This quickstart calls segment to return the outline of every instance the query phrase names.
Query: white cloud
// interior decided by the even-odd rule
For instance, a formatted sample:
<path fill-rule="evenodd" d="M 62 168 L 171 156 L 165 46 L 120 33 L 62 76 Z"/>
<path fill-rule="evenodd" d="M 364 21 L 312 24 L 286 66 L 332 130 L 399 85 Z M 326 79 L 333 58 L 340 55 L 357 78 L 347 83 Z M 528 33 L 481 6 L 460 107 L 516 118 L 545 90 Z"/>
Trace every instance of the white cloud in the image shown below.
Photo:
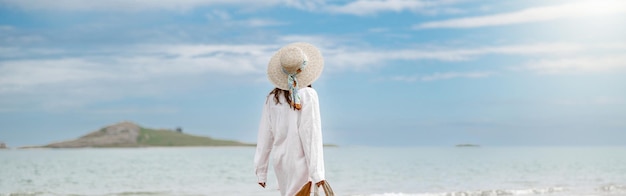
<path fill-rule="evenodd" d="M 512 68 L 516 70 L 523 70 L 541 74 L 584 73 L 602 73 L 626 70 L 626 56 L 618 52 L 626 49 L 626 45 L 614 43 L 582 44 L 576 43 L 540 43 L 536 44 L 528 44 L 493 46 L 470 48 L 447 47 L 443 48 L 428 48 L 382 50 L 354 47 L 345 47 L 331 46 L 323 49 L 327 64 L 332 65 L 326 68 L 330 72 L 368 70 L 389 65 L 391 61 L 403 60 L 408 61 L 431 60 L 448 62 L 477 60 L 483 56 L 492 55 L 526 56 L 526 59 L 530 59 L 528 64 Z M 491 76 L 489 75 L 480 75 L 492 72 L 476 72 L 472 74 L 457 74 L 453 72 L 444 74 L 434 74 L 430 76 L 413 76 L 395 79 L 409 81 L 421 81 L 460 77 L 481 76 Z M 598 51 L 608 51 L 607 55 L 587 55 Z"/>
<path fill-rule="evenodd" d="M 247 26 L 254 27 L 264 27 L 275 26 L 279 26 L 286 25 L 287 23 L 275 20 L 269 19 L 249 19 L 242 22 Z"/>
<path fill-rule="evenodd" d="M 7 25 L 0 25 L 0 45 L 7 45 L 26 44 L 35 43 L 45 41 L 45 38 L 41 36 L 37 35 L 31 35 L 20 32 L 15 27 Z M 1 53 L 0 53 L 1 56 L 3 54 Z M 0 50 L 2 47 L 0 46 Z"/>
<path fill-rule="evenodd" d="M 10 47 L 1 47 L 0 45 L 0 57 L 5 58 L 15 58 L 28 57 L 46 55 L 50 55 L 61 54 L 65 53 L 65 51 L 60 49 L 46 48 L 32 48 Z"/>
<path fill-rule="evenodd" d="M 277 5 L 284 5 L 304 10 L 313 11 L 319 9 L 325 5 L 325 0 L 275 0 Z M 265 2 L 267 1 L 262 1 Z"/>
<path fill-rule="evenodd" d="M 28 10 L 77 11 L 116 11 L 133 12 L 163 10 L 172 11 L 180 11 L 185 12 L 199 7 L 218 6 L 236 6 L 245 10 L 251 10 L 269 7 L 287 7 L 314 12 L 325 12 L 358 15 L 369 15 L 384 12 L 401 12 L 406 11 L 428 14 L 448 13 L 453 14 L 464 12 L 456 8 L 446 6 L 459 2 L 459 0 L 357 0 L 348 2 L 342 5 L 332 4 L 326 0 L 266 0 L 262 1 L 254 0 L 152 0 L 135 0 L 131 1 L 123 0 L 92 1 L 88 0 L 58 0 L 54 1 L 40 0 L 29 0 L 25 1 L 15 0 L 0 0 L 0 4 L 8 5 L 12 7 Z M 217 18 L 231 17 L 219 11 L 206 16 L 210 18 L 219 17 Z"/>
<path fill-rule="evenodd" d="M 230 14 L 226 11 L 220 10 L 214 10 L 206 14 L 207 19 L 212 22 L 217 22 L 225 26 L 240 26 L 245 28 L 248 27 L 265 27 L 276 26 L 287 25 L 288 23 L 276 20 L 270 19 L 259 18 L 241 19 L 233 19 Z"/>
<path fill-rule="evenodd" d="M 183 11 L 191 10 L 198 7 L 220 5 L 239 5 L 250 8 L 254 8 L 270 6 L 281 6 L 281 5 L 293 7 L 300 9 L 313 9 L 323 3 L 323 1 L 280 0 L 266 0 L 262 1 L 252 0 L 169 0 L 109 0 L 103 1 L 81 0 L 57 0 L 53 1 L 43 0 L 0 0 L 0 4 L 4 4 L 23 9 L 32 10 L 76 11 L 141 11 L 160 10 Z"/>
<path fill-rule="evenodd" d="M 619 13 L 626 13 L 626 2 L 618 0 L 588 0 L 586 1 L 580 1 L 566 4 L 550 6 L 536 7 L 513 12 L 473 17 L 458 18 L 446 20 L 428 22 L 420 24 L 414 26 L 415 29 L 444 28 L 469 28 L 489 26 L 494 26 L 514 24 L 546 21 L 569 18 L 577 18 L 589 16 L 607 15 Z"/>
<path fill-rule="evenodd" d="M 89 79 L 97 79 L 108 78 L 113 79 L 114 74 L 99 71 L 98 68 L 102 68 L 104 66 L 81 59 L 72 58 L 70 59 L 61 59 L 27 60 L 21 60 L 0 62 L 0 92 L 9 87 L 25 87 L 43 84 L 73 82 L 80 82 Z"/>
<path fill-rule="evenodd" d="M 145 45 L 143 46 L 130 46 L 114 54 L 104 56 L 89 56 L 81 55 L 70 57 L 51 57 L 4 60 L 0 61 L 0 105 L 3 110 L 9 110 L 16 107 L 25 110 L 32 108 L 39 108 L 53 111 L 80 108 L 89 104 L 129 97 L 161 96 L 181 91 L 186 91 L 196 88 L 205 87 L 224 82 L 247 83 L 257 82 L 257 76 L 264 76 L 266 63 L 270 56 L 278 46 L 272 45 Z M 72 56 L 70 52 L 62 56 Z"/>
<path fill-rule="evenodd" d="M 208 45 L 178 44 L 180 45 L 144 45 L 128 47 L 123 51 L 119 51 L 119 55 L 114 54 L 105 58 L 95 56 L 33 59 L 21 59 L 0 61 L 0 92 L 10 90 L 22 89 L 43 84 L 68 83 L 66 82 L 79 83 L 85 81 L 105 81 L 118 80 L 129 81 L 170 76 L 201 75 L 210 74 L 245 75 L 259 75 L 264 73 L 266 62 L 280 45 L 276 44 L 263 45 L 259 44 L 238 45 L 234 44 Z M 284 44 L 296 40 L 310 41 L 321 48 L 324 52 L 328 71 L 360 70 L 383 66 L 390 61 L 399 60 L 413 60 L 463 61 L 487 54 L 554 56 L 573 54 L 585 50 L 583 45 L 559 43 L 497 46 L 461 49 L 454 48 L 432 49 L 433 48 L 384 50 L 342 46 L 333 43 L 320 37 L 296 36 L 283 37 L 278 43 Z M 609 70 L 625 66 L 626 58 L 622 56 L 613 56 L 605 58 L 581 58 L 557 60 L 542 60 L 529 64 L 524 68 L 542 73 L 551 73 L 566 70 L 580 71 L 603 70 Z M 39 49 L 28 49 L 34 51 L 40 51 L 32 54 L 43 54 L 51 52 L 63 53 L 67 56 L 72 56 L 66 51 Z M 10 53 L 23 50 L 12 48 L 0 48 L 0 50 Z M 458 76 L 446 74 L 433 76 L 433 79 Z"/>
<path fill-rule="evenodd" d="M 452 46 L 444 47 L 422 47 L 398 49 L 380 49 L 335 40 L 331 38 L 320 36 L 291 35 L 282 37 L 269 44 L 185 44 L 135 45 L 124 46 L 114 52 L 104 47 L 105 53 L 93 48 L 89 53 L 43 48 L 0 48 L 0 50 L 15 54 L 23 50 L 31 55 L 0 60 L 0 108 L 31 107 L 42 107 L 52 109 L 81 107 L 87 104 L 127 97 L 157 96 L 181 90 L 198 88 L 198 84 L 225 83 L 231 82 L 248 83 L 265 82 L 265 71 L 268 60 L 279 47 L 293 41 L 309 41 L 322 49 L 326 63 L 325 71 L 332 73 L 373 69 L 394 64 L 395 60 L 408 61 L 433 60 L 438 61 L 465 61 L 475 59 L 485 55 L 525 55 L 534 58 L 545 59 L 522 68 L 540 73 L 550 73 L 571 70 L 593 70 L 606 71 L 624 68 L 623 64 L 626 60 L 623 56 L 603 56 L 589 59 L 581 58 L 559 61 L 551 60 L 574 56 L 594 49 L 613 50 L 622 50 L 626 47 L 622 44 L 606 44 L 588 45 L 564 43 L 527 44 L 461 48 Z M 484 70 L 473 72 L 438 72 L 428 75 L 399 76 L 391 79 L 401 81 L 432 81 L 457 78 L 480 78 L 495 75 L 494 71 Z M 63 101 L 72 96 L 72 101 Z"/>
<path fill-rule="evenodd" d="M 110 80 L 125 80 L 148 79 L 170 75 L 202 74 L 211 73 L 224 73 L 237 75 L 263 72 L 263 65 L 256 62 L 262 59 L 267 59 L 276 46 L 269 45 L 161 45 L 131 47 L 125 52 L 142 51 L 131 56 L 123 55 L 110 57 L 105 60 L 95 57 L 84 57 L 20 60 L 0 61 L 0 89 L 5 89 L 9 86 L 19 86 L 23 87 L 57 83 Z"/>
<path fill-rule="evenodd" d="M 231 18 L 230 14 L 226 11 L 220 10 L 213 10 L 206 15 L 209 20 L 230 20 Z"/>
<path fill-rule="evenodd" d="M 483 78 L 491 76 L 497 73 L 496 72 L 490 71 L 477 71 L 473 72 L 449 72 L 439 73 L 439 72 L 428 75 L 423 75 L 401 76 L 396 76 L 390 77 L 390 80 L 397 81 L 408 82 L 425 81 L 423 82 L 431 81 L 451 79 L 458 78 Z"/>
<path fill-rule="evenodd" d="M 382 33 L 391 31 L 387 28 L 372 28 L 368 29 L 368 32 L 375 33 Z"/>
<path fill-rule="evenodd" d="M 434 1 L 420 0 L 358 0 L 342 5 L 328 5 L 324 8 L 331 13 L 337 13 L 359 15 L 370 15 L 382 12 L 399 12 L 406 11 L 426 13 L 433 14 L 438 12 L 453 13 L 457 13 L 461 11 L 457 9 L 442 7 L 445 5 L 454 3 L 457 1 L 445 0 Z"/>
<path fill-rule="evenodd" d="M 235 26 L 239 27 L 248 28 L 253 27 L 251 28 L 260 27 L 266 27 L 281 26 L 289 24 L 286 22 L 282 22 L 277 20 L 267 19 L 256 18 L 252 18 L 252 19 L 239 20 L 235 20 L 223 21 L 227 26 Z"/>
<path fill-rule="evenodd" d="M 447 79 L 458 78 L 482 78 L 490 76 L 494 74 L 496 72 L 487 71 L 484 71 L 480 72 L 455 72 L 439 73 L 435 73 L 431 75 L 422 76 L 421 79 L 423 81 L 430 81 Z"/>
<path fill-rule="evenodd" d="M 283 37 L 268 44 L 166 44 L 122 45 L 112 49 L 107 47 L 93 48 L 88 52 L 72 49 L 39 48 L 26 46 L 22 47 L 0 47 L 0 57 L 7 57 L 0 62 L 0 108 L 14 108 L 20 106 L 36 107 L 40 106 L 51 109 L 80 107 L 86 104 L 125 97 L 140 97 L 166 94 L 183 89 L 193 89 L 200 85 L 204 87 L 219 83 L 236 83 L 240 84 L 266 82 L 265 77 L 266 66 L 269 59 L 280 46 L 293 41 L 308 41 L 322 48 L 335 43 L 331 39 L 313 36 L 293 35 Z M 72 97 L 71 101 L 64 101 L 68 97 Z"/>
<path fill-rule="evenodd" d="M 543 44 L 526 44 L 514 45 L 494 46 L 471 48 L 458 48 L 454 47 L 446 48 L 428 48 L 428 47 L 413 49 L 377 50 L 358 48 L 325 48 L 325 56 L 328 62 L 335 65 L 334 69 L 342 69 L 362 70 L 384 65 L 386 61 L 401 60 L 428 60 L 451 61 L 466 61 L 479 56 L 491 54 L 510 55 L 564 55 L 576 53 L 584 50 L 585 46 L 579 44 L 557 43 L 545 43 Z"/>
<path fill-rule="evenodd" d="M 283 35 L 278 38 L 278 41 L 281 42 L 287 43 L 300 41 L 312 43 L 319 43 L 315 45 L 321 44 L 326 45 L 327 45 L 332 43 L 331 39 L 328 39 L 328 37 L 319 36 L 301 35 Z"/>
<path fill-rule="evenodd" d="M 611 55 L 591 56 L 575 57 L 567 58 L 545 59 L 529 62 L 521 68 L 541 74 L 572 74 L 587 73 L 610 72 L 620 70 L 626 70 L 626 55 L 621 54 L 619 55 Z"/>
<path fill-rule="evenodd" d="M 406 10 L 413 10 L 426 7 L 427 5 L 425 2 L 417 0 L 357 0 L 342 6 L 333 6 L 326 8 L 332 12 L 349 14 L 360 15 L 366 15 L 376 13 L 383 11 L 389 11 L 400 12 Z"/>

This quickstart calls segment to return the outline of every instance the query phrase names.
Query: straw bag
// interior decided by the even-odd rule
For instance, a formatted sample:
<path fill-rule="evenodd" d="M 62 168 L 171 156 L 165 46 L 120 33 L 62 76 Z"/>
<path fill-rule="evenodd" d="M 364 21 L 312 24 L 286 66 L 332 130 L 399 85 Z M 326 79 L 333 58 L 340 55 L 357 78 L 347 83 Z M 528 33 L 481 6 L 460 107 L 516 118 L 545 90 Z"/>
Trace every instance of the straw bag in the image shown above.
<path fill-rule="evenodd" d="M 312 183 L 310 180 L 308 183 L 304 185 L 300 191 L 295 195 L 297 196 L 310 196 L 311 191 Z M 334 193 L 332 189 L 327 181 L 323 181 L 325 182 L 322 184 L 323 191 L 324 189 L 324 195 L 329 196 L 334 196 Z M 314 187 L 314 196 L 319 196 L 319 187 L 315 186 Z"/>

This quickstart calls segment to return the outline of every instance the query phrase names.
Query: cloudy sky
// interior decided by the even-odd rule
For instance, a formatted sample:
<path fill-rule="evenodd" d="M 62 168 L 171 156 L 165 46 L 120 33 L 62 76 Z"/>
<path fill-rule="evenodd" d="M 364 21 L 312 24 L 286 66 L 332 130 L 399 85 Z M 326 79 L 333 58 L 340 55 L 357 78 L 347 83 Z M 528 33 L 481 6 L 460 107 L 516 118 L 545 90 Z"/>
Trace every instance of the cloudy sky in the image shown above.
<path fill-rule="evenodd" d="M 182 128 L 187 133 L 254 142 L 262 105 L 268 92 L 273 88 L 265 76 L 266 65 L 272 54 L 283 45 L 298 41 L 309 42 L 321 48 L 326 65 L 323 75 L 314 85 L 320 96 L 325 141 L 342 145 L 409 146 L 451 145 L 459 143 L 477 143 L 485 145 L 626 145 L 626 129 L 626 2 L 618 0 L 528 0 L 510 1 L 488 0 L 311 0 L 114 0 L 102 1 L 80 0 L 0 0 L 0 139 L 11 146 L 38 145 L 77 137 L 106 125 L 128 120 L 153 128 Z"/>

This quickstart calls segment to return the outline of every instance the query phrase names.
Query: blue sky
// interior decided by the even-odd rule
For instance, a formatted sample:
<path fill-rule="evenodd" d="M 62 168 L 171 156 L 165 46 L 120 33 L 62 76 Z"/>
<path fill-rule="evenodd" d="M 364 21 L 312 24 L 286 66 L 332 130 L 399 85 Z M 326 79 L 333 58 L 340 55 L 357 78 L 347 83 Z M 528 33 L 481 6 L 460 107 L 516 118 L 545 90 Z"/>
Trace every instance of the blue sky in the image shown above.
<path fill-rule="evenodd" d="M 273 88 L 265 76 L 266 65 L 272 54 L 283 45 L 298 41 L 309 42 L 321 48 L 326 64 L 323 75 L 314 85 L 320 97 L 325 141 L 342 145 L 403 146 L 453 145 L 459 143 L 477 143 L 485 145 L 626 145 L 626 10 L 626 2 L 615 0 L 534 0 L 512 1 L 436 0 L 357 0 L 328 1 L 270 0 L 264 1 L 242 0 L 119 0 L 99 1 L 77 0 L 0 0 L 0 139 L 11 146 L 38 145 L 77 137 L 106 125 L 128 120 L 147 127 L 160 128 L 182 127 L 185 132 L 254 143 L 262 105 L 267 94 Z"/>

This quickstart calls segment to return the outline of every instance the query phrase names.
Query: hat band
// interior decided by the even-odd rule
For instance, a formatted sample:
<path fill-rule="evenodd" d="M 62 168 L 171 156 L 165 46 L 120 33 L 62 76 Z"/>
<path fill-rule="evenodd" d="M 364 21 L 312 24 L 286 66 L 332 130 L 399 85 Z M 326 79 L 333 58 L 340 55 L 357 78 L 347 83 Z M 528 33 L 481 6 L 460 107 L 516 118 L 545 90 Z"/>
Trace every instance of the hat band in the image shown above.
<path fill-rule="evenodd" d="M 306 67 L 308 60 L 307 56 L 304 53 L 300 48 L 299 52 L 300 51 L 303 57 L 303 60 L 299 68 L 293 73 L 288 72 L 284 67 L 282 67 L 282 71 L 286 74 L 287 74 L 288 79 L 288 83 L 290 94 L 292 100 L 291 104 L 295 109 L 299 110 L 302 108 L 301 103 L 300 97 L 298 93 L 299 87 L 298 89 L 298 84 L 297 75 Z"/>

